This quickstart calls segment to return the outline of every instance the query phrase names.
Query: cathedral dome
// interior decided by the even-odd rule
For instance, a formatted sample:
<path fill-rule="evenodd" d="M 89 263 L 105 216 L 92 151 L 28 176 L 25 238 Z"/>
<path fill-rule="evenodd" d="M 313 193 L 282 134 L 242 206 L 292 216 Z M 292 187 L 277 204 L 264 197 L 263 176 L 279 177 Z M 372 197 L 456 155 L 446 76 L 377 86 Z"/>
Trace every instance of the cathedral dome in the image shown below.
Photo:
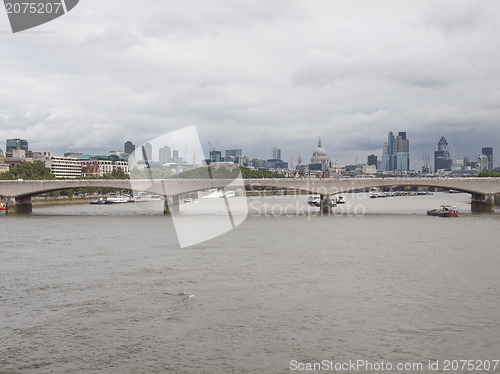
<path fill-rule="evenodd" d="M 319 137 L 318 145 L 313 154 L 311 161 L 312 164 L 324 164 L 328 163 L 329 159 L 326 151 L 322 146 L 321 137 Z"/>

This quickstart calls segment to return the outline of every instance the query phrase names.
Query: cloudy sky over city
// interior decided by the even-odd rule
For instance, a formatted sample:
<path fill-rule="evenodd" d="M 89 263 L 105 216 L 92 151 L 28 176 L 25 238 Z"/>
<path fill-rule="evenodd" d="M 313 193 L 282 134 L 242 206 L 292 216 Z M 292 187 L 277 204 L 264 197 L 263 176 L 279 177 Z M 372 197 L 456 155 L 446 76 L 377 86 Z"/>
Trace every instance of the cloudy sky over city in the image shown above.
<path fill-rule="evenodd" d="M 445 136 L 459 157 L 476 157 L 486 145 L 500 151 L 500 2 L 494 0 L 338 1 L 302 0 L 199 0 L 181 1 L 81 0 L 78 6 L 65 16 L 29 31 L 12 34 L 6 12 L 0 10 L 0 147 L 5 149 L 5 139 L 16 137 L 27 139 L 33 151 L 55 151 L 58 155 L 67 151 L 98 152 L 121 149 L 127 139 L 139 144 L 168 132 L 192 125 L 197 125 L 203 147 L 209 150 L 208 142 L 218 149 L 241 148 L 247 156 L 269 158 L 271 147 L 281 147 L 284 161 L 296 161 L 299 154 L 308 161 L 320 135 L 331 158 L 343 164 L 365 161 L 368 154 L 380 155 L 388 131 L 406 131 L 410 141 L 411 165 L 422 165 L 422 155 L 432 155 L 441 136 Z"/>

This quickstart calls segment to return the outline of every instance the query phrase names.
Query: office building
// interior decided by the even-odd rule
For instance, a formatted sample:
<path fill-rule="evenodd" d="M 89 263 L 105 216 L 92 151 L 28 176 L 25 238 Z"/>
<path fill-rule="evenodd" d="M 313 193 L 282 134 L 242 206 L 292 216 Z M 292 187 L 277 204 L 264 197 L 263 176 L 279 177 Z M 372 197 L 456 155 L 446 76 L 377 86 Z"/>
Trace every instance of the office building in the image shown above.
<path fill-rule="evenodd" d="M 489 159 L 488 158 L 486 155 L 482 154 L 477 157 L 477 167 L 480 172 L 487 170 L 488 170 Z"/>
<path fill-rule="evenodd" d="M 227 158 L 231 157 L 234 158 L 241 157 L 242 155 L 242 149 L 230 149 L 225 151 L 225 157 Z"/>
<path fill-rule="evenodd" d="M 271 149 L 271 159 L 277 160 L 281 160 L 281 149 L 275 147 Z"/>
<path fill-rule="evenodd" d="M 68 178 L 73 179 L 82 177 L 82 163 L 75 157 L 59 157 L 50 152 L 45 152 L 41 158 L 41 159 L 45 164 L 46 167 L 50 169 L 52 174 L 54 174 L 56 178 Z"/>
<path fill-rule="evenodd" d="M 131 141 L 126 141 L 124 145 L 124 152 L 129 155 L 130 155 L 135 152 L 136 147 L 135 146 Z"/>
<path fill-rule="evenodd" d="M 440 170 L 451 171 L 452 165 L 452 159 L 449 145 L 445 138 L 442 136 L 438 143 L 437 151 L 434 152 L 434 167 L 436 173 Z"/>
<path fill-rule="evenodd" d="M 395 137 L 392 131 L 389 131 L 388 134 L 387 142 L 384 143 L 382 159 L 383 169 L 385 171 L 394 171 L 396 168 L 396 154 L 395 156 L 396 144 Z"/>
<path fill-rule="evenodd" d="M 6 153 L 12 152 L 15 149 L 21 150 L 28 151 L 28 141 L 22 139 L 16 138 L 14 139 L 7 139 L 6 144 Z"/>
<path fill-rule="evenodd" d="M 171 163 L 172 161 L 171 147 L 165 146 L 159 149 L 159 159 L 160 163 Z"/>
<path fill-rule="evenodd" d="M 179 151 L 177 150 L 172 150 L 172 159 L 173 163 L 177 163 L 178 164 L 182 163 L 183 159 L 179 157 Z"/>
<path fill-rule="evenodd" d="M 406 135 L 406 132 L 399 132 L 398 136 L 395 139 L 395 162 L 396 160 L 395 170 L 400 171 L 408 171 L 410 168 L 409 142 Z"/>
<path fill-rule="evenodd" d="M 76 158 L 80 162 L 81 166 L 82 177 L 88 178 L 95 177 L 103 176 L 104 174 L 108 174 L 116 170 L 120 169 L 128 174 L 129 172 L 129 167 L 128 160 L 113 154 L 106 154 L 102 155 L 83 155 Z"/>
<path fill-rule="evenodd" d="M 367 165 L 369 166 L 373 166 L 377 167 L 377 161 L 378 163 L 377 156 L 375 155 L 369 155 L 367 161 Z"/>
<path fill-rule="evenodd" d="M 150 161 L 153 161 L 153 149 L 151 144 L 146 142 L 142 148 L 142 152 L 144 161 L 146 161 L 146 163 Z"/>
<path fill-rule="evenodd" d="M 251 167 L 252 166 L 256 169 L 262 169 L 267 168 L 267 161 L 263 159 L 252 159 L 250 163 L 251 163 Z"/>
<path fill-rule="evenodd" d="M 488 170 L 492 170 L 494 169 L 493 160 L 493 148 L 491 147 L 485 147 L 483 148 L 482 149 L 482 155 L 486 156 L 488 159 L 488 164 L 487 168 Z"/>
<path fill-rule="evenodd" d="M 267 167 L 273 169 L 288 169 L 288 162 L 285 162 L 279 159 L 268 159 L 267 162 Z"/>
<path fill-rule="evenodd" d="M 397 137 L 392 131 L 389 130 L 387 140 L 384 144 L 381 166 L 383 171 L 406 171 L 410 169 L 409 140 L 407 137 L 406 132 L 399 132 Z M 376 158 L 372 160 L 373 165 L 377 166 L 377 161 Z"/>
<path fill-rule="evenodd" d="M 222 160 L 222 152 L 220 151 L 212 150 L 214 151 L 210 151 L 210 158 L 211 162 L 221 162 Z"/>

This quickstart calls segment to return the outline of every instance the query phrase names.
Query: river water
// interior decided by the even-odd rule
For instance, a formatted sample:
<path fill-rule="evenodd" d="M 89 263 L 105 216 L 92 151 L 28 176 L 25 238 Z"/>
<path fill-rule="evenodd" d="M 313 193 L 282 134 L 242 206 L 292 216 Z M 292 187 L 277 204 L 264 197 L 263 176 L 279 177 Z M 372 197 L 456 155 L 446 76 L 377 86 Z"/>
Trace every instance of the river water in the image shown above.
<path fill-rule="evenodd" d="M 428 196 L 369 199 L 365 194 L 347 194 L 347 206 L 337 207 L 334 217 L 319 216 L 306 204 L 307 196 L 249 198 L 250 215 L 238 228 L 209 241 L 180 250 L 171 218 L 160 213 L 162 209 L 146 212 L 132 204 L 117 206 L 72 205 L 35 208 L 30 216 L 0 216 L 0 373 L 291 373 L 291 361 L 305 363 L 358 360 L 411 363 L 460 359 L 489 360 L 500 359 L 500 248 L 498 241 L 500 214 L 471 214 L 467 195 L 438 193 Z M 462 214 L 457 218 L 427 217 L 425 211 L 446 203 L 456 204 Z M 197 205 L 182 204 L 183 214 L 196 216 Z"/>

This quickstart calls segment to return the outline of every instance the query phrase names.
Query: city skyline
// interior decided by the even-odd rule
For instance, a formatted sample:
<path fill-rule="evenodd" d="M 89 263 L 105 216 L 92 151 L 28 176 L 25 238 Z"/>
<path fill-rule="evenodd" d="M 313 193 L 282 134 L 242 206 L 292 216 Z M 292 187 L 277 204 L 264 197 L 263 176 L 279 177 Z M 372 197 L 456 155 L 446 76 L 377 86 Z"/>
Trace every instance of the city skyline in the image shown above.
<path fill-rule="evenodd" d="M 320 135 L 333 160 L 348 164 L 372 154 L 381 155 L 380 136 L 393 129 L 404 129 L 410 138 L 414 163 L 421 163 L 424 155 L 433 155 L 435 142 L 443 135 L 462 156 L 477 157 L 482 147 L 498 147 L 500 143 L 499 65 L 500 52 L 489 47 L 498 43 L 500 27 L 496 16 L 500 11 L 500 3 L 488 0 L 479 4 L 469 0 L 458 3 L 447 0 L 439 2 L 418 0 L 410 4 L 393 1 L 378 4 L 367 2 L 361 8 L 353 3 L 278 1 L 271 3 L 260 1 L 241 4 L 220 0 L 188 9 L 187 5 L 152 0 L 144 10 L 131 1 L 100 2 L 87 0 L 75 12 L 15 38 L 3 36 L 0 51 L 2 91 L 0 105 L 0 138 L 30 138 L 34 149 L 51 149 L 61 154 L 66 151 L 99 152 L 114 149 L 121 145 L 117 138 L 131 139 L 137 144 L 186 126 L 196 125 L 204 142 L 217 142 L 220 149 L 243 148 L 248 154 L 267 155 L 272 147 L 281 147 L 283 160 L 295 159 Z M 116 7 L 130 10 L 118 21 L 114 15 Z M 87 12 L 99 8 L 99 14 L 89 18 Z M 123 22 L 130 26 L 116 33 Z M 0 21 L 8 29 L 7 17 Z M 225 9 L 220 15 L 213 9 Z"/>
<path fill-rule="evenodd" d="M 382 146 L 381 153 L 377 154 L 369 154 L 365 157 L 356 157 L 355 162 L 339 163 L 344 166 L 356 164 L 369 164 L 369 160 L 370 156 L 376 156 L 378 163 L 377 168 L 383 171 L 412 170 L 426 166 L 425 158 L 420 162 L 413 163 L 412 159 L 412 154 L 409 150 L 409 141 L 406 132 L 398 132 L 398 136 L 395 136 L 392 131 L 388 131 L 388 140 Z M 461 160 L 474 160 L 479 156 L 484 155 L 488 156 L 488 168 L 491 169 L 498 167 L 494 160 L 493 147 L 481 147 L 480 151 L 475 155 L 470 156 L 461 154 L 457 155 L 455 153 L 456 148 L 452 148 L 443 135 L 438 142 L 438 151 L 443 152 L 446 146 L 446 158 L 450 160 L 445 164 L 438 160 L 438 153 L 435 148 L 431 155 L 423 155 L 433 159 L 432 168 L 435 171 L 440 168 L 451 169 L 452 162 L 456 159 Z M 154 150 L 149 142 L 141 146 L 141 155 L 140 159 L 144 159 L 145 147 L 147 148 L 148 160 L 153 161 L 176 162 L 173 160 L 181 160 L 184 156 L 178 158 L 175 154 L 178 150 L 171 146 L 162 145 Z M 217 149 L 212 147 L 210 150 L 204 149 L 204 159 L 209 159 L 213 161 L 220 161 L 224 158 L 224 154 L 228 151 L 232 152 L 237 151 L 240 156 L 242 155 L 254 159 L 269 159 L 269 157 L 262 155 L 250 155 L 240 148 L 234 149 L 221 148 Z M 84 154 L 90 154 L 94 153 L 107 154 L 111 152 L 123 152 L 128 153 L 126 149 L 135 150 L 137 146 L 133 141 L 127 140 L 120 146 L 116 147 L 112 150 L 102 150 L 99 152 L 78 152 Z M 286 159 L 282 156 L 282 148 L 272 147 L 270 158 L 282 160 L 286 162 L 290 161 L 290 158 Z M 66 151 L 59 153 L 52 150 L 37 150 L 29 149 L 34 152 L 51 152 L 61 156 L 68 153 L 77 153 L 74 151 Z M 7 150 L 7 142 L 15 140 L 19 143 L 23 141 L 23 149 L 27 147 L 29 142 L 24 139 L 16 138 L 5 140 Z M 296 165 L 299 157 L 308 153 L 308 149 L 296 156 L 291 158 L 292 164 Z M 388 155 L 388 149 L 392 146 L 394 158 L 392 160 L 392 154 Z M 164 153 L 167 149 L 170 153 L 170 158 Z M 389 145 L 391 137 L 393 145 Z M 0 145 L 0 152 L 4 149 Z M 405 159 L 401 162 L 401 155 Z M 439 157 L 442 158 L 444 154 L 440 154 Z M 332 157 L 332 161 L 338 160 Z"/>

